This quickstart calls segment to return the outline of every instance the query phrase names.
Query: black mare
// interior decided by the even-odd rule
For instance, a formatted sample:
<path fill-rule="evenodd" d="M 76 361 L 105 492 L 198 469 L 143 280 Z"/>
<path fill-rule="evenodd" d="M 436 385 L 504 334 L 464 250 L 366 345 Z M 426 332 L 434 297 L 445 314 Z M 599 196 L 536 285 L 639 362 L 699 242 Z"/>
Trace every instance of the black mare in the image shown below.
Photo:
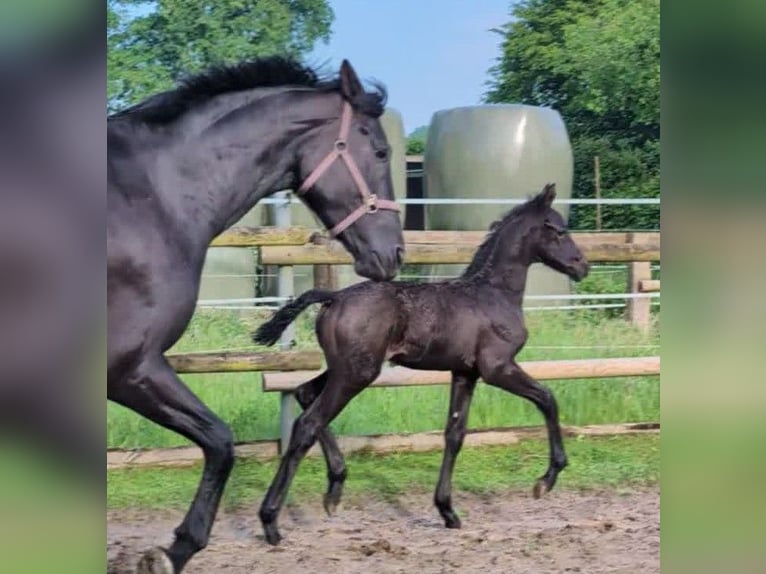
<path fill-rule="evenodd" d="M 289 445 L 261 507 L 260 516 L 268 543 L 277 544 L 281 538 L 277 526 L 277 517 L 300 460 L 318 438 L 328 463 L 329 486 L 324 505 L 330 514 L 339 502 L 346 473 L 345 462 L 327 425 L 340 413 L 350 400 L 376 379 L 385 360 L 414 369 L 452 371 L 451 397 L 445 433 L 446 447 L 434 501 L 448 528 L 460 528 L 460 521 L 451 504 L 451 478 L 455 461 L 463 442 L 472 394 L 479 376 L 487 383 L 532 401 L 545 417 L 550 443 L 549 468 L 533 487 L 536 498 L 553 487 L 558 474 L 567 464 L 559 425 L 557 404 L 551 391 L 526 374 L 514 359 L 528 339 L 521 305 L 529 266 L 538 261 L 578 281 L 587 276 L 589 264 L 567 231 L 565 221 L 551 206 L 555 196 L 555 185 L 549 184 L 539 195 L 512 210 L 495 224 L 462 276 L 454 280 L 423 284 L 408 282 L 364 282 L 339 291 L 311 290 L 284 307 L 258 329 L 253 339 L 258 343 L 273 344 L 286 327 L 311 303 L 323 303 L 316 324 L 316 333 L 327 360 L 327 370 L 295 391 L 304 411 L 295 422 Z"/>
<path fill-rule="evenodd" d="M 155 548 L 146 553 L 139 563 L 139 573 L 179 573 L 194 554 L 205 547 L 234 458 L 232 431 L 182 383 L 163 355 L 182 335 L 194 312 L 205 254 L 212 239 L 239 219 L 261 199 L 280 190 L 301 188 L 303 200 L 354 256 L 356 273 L 377 281 L 394 277 L 403 257 L 403 235 L 391 184 L 388 144 L 379 120 L 386 100 L 382 88 L 366 92 L 351 65 L 344 60 L 337 78 L 321 80 L 313 70 L 288 59 L 273 57 L 218 69 L 189 79 L 178 88 L 108 117 L 108 291 L 108 398 L 193 441 L 203 449 L 205 460 L 202 478 L 192 504 L 168 549 Z"/>

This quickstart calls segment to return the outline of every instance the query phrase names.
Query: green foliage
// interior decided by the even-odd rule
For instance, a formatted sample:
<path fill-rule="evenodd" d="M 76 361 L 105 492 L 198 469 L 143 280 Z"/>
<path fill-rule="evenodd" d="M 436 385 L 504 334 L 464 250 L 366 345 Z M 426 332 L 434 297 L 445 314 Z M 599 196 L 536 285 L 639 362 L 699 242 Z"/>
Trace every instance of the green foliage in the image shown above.
<path fill-rule="evenodd" d="M 659 55 L 659 0 L 525 0 L 512 7 L 513 21 L 496 31 L 503 36 L 502 55 L 490 72 L 490 89 L 486 97 L 488 102 L 516 102 L 553 107 L 562 114 L 569 132 L 575 157 L 574 197 L 594 197 L 593 157 L 600 157 L 602 197 L 657 197 L 659 193 Z M 614 206 L 602 208 L 604 228 L 654 228 L 659 226 L 659 209 L 655 207 Z M 595 208 L 573 209 L 572 224 L 575 228 L 594 228 Z"/>
<path fill-rule="evenodd" d="M 420 155 L 424 154 L 427 140 L 428 126 L 421 126 L 412 131 L 407 138 L 407 149 L 406 151 L 407 155 Z"/>
<path fill-rule="evenodd" d="M 309 52 L 318 40 L 328 41 L 334 15 L 327 0 L 159 0 L 152 2 L 137 0 L 108 0 L 107 36 L 108 42 L 108 99 L 110 110 L 139 101 L 152 94 L 168 89 L 181 77 L 216 64 L 223 64 L 275 53 L 298 56 Z"/>
<path fill-rule="evenodd" d="M 624 139 L 615 139 L 608 136 L 584 136 L 574 137 L 572 142 L 575 161 L 573 185 L 576 197 L 592 197 L 594 193 L 594 157 L 599 157 L 601 180 L 601 194 L 602 198 L 660 197 L 660 168 L 659 139 L 637 144 Z M 601 205 L 602 227 L 609 229 L 654 229 L 659 227 L 660 206 Z M 571 208 L 569 224 L 571 229 L 592 230 L 597 228 L 595 206 L 578 205 Z"/>

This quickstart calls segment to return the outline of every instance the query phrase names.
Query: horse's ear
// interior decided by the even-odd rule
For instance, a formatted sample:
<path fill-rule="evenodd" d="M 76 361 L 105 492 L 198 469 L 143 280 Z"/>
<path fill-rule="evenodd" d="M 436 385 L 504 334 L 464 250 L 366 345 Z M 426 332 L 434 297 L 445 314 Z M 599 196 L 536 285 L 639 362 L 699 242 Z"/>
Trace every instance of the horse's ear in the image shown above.
<path fill-rule="evenodd" d="M 534 199 L 534 202 L 539 209 L 547 211 L 551 206 L 556 196 L 556 188 L 554 183 L 548 183 L 543 189 Z"/>
<path fill-rule="evenodd" d="M 348 60 L 344 59 L 341 64 L 340 73 L 341 94 L 347 101 L 352 102 L 354 101 L 364 94 L 364 89 L 355 71 Z"/>

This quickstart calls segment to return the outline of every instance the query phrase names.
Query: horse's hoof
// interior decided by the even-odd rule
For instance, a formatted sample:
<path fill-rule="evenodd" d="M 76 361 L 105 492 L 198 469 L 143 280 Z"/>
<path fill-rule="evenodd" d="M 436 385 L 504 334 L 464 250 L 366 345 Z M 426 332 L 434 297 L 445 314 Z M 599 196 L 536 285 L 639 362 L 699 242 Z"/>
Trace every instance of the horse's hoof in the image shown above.
<path fill-rule="evenodd" d="M 268 544 L 275 546 L 279 545 L 282 538 L 277 528 L 272 526 L 264 527 L 265 538 Z"/>
<path fill-rule="evenodd" d="M 550 490 L 545 480 L 540 478 L 535 484 L 533 488 L 533 498 L 538 499 Z"/>
<path fill-rule="evenodd" d="M 162 548 L 156 547 L 146 552 L 142 557 L 137 565 L 136 574 L 176 574 L 172 563 L 166 552 Z"/>

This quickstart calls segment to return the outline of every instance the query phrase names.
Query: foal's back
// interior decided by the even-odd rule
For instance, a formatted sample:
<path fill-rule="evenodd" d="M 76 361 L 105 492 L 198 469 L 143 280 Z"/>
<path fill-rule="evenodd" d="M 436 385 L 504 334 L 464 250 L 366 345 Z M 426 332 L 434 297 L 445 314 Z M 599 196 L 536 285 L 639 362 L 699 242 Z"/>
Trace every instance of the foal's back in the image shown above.
<path fill-rule="evenodd" d="M 363 282 L 336 293 L 329 305 L 323 307 L 317 322 L 317 336 L 330 364 L 337 363 L 333 358 L 340 359 L 340 363 L 353 362 L 358 365 L 370 364 L 370 369 L 379 368 L 384 360 L 415 369 L 470 372 L 475 370 L 477 350 L 487 339 L 504 340 L 514 350 L 521 347 L 527 338 L 520 307 L 512 302 L 506 293 L 487 284 L 474 284 L 458 280 L 435 283 L 389 282 L 385 283 Z"/>

